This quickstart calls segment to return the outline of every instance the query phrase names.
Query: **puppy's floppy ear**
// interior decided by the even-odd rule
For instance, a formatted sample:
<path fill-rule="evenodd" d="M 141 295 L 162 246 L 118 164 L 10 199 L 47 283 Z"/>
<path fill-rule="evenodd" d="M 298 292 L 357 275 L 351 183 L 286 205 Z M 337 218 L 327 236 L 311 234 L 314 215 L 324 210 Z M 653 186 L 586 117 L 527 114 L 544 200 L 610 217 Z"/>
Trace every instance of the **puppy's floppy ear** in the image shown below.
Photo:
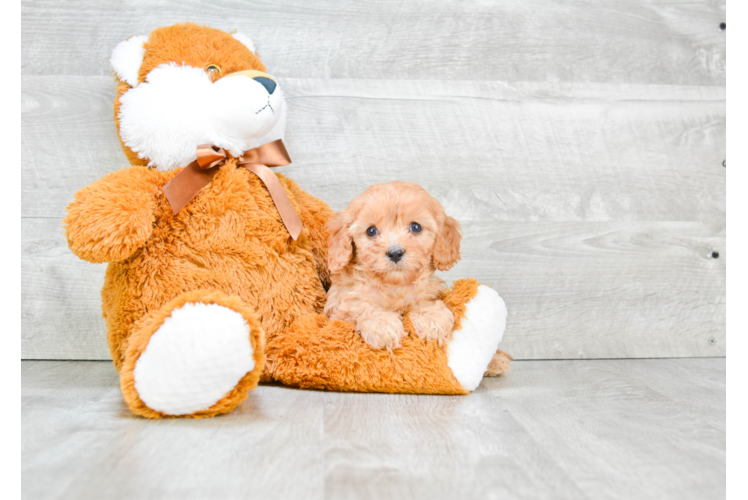
<path fill-rule="evenodd" d="M 433 261 L 437 269 L 444 271 L 449 270 L 454 264 L 460 260 L 460 247 L 461 235 L 459 222 L 450 216 L 446 216 L 445 220 L 436 237 L 434 246 Z"/>
<path fill-rule="evenodd" d="M 333 214 L 326 225 L 326 229 L 329 235 L 329 242 L 327 259 L 329 271 L 332 273 L 340 272 L 351 260 L 353 251 L 353 242 L 348 230 L 350 221 L 350 214 L 344 210 Z"/>

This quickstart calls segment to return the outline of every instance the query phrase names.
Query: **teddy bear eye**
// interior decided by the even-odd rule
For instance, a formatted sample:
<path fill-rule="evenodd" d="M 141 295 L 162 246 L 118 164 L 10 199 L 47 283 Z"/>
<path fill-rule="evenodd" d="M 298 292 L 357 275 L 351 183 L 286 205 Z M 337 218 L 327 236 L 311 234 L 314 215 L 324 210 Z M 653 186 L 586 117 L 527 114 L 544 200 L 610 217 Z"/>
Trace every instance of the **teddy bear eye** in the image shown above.
<path fill-rule="evenodd" d="M 221 67 L 215 64 L 208 64 L 210 65 L 206 66 L 206 70 L 210 73 L 212 73 L 217 74 L 221 72 Z"/>
<path fill-rule="evenodd" d="M 367 236 L 372 237 L 376 236 L 378 233 L 378 231 L 376 227 L 374 226 L 370 226 L 367 230 L 366 232 Z"/>
<path fill-rule="evenodd" d="M 416 233 L 420 233 L 422 230 L 422 228 L 420 224 L 416 222 L 412 222 L 414 223 L 411 223 L 410 228 L 411 232 Z"/>

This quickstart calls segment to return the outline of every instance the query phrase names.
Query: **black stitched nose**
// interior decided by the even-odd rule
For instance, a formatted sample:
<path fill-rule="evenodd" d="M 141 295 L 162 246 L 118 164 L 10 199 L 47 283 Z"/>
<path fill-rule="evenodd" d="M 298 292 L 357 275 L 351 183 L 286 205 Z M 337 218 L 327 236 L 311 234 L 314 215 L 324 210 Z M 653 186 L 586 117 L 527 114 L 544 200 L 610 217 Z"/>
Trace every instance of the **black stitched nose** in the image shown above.
<path fill-rule="evenodd" d="M 388 258 L 392 261 L 396 263 L 400 261 L 405 253 L 403 249 L 399 247 L 392 247 L 388 249 L 386 254 Z"/>
<path fill-rule="evenodd" d="M 269 94 L 272 95 L 277 85 L 276 82 L 269 78 L 259 76 L 252 79 L 256 81 L 264 86 Z"/>

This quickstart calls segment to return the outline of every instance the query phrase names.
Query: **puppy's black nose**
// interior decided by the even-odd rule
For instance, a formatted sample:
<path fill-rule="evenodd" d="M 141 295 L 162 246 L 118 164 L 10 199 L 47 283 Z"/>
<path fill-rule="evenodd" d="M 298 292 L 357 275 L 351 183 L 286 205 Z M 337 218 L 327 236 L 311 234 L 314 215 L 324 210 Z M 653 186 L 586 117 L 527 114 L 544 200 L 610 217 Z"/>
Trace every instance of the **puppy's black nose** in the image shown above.
<path fill-rule="evenodd" d="M 271 79 L 266 77 L 259 76 L 252 79 L 256 81 L 264 86 L 269 94 L 272 95 L 276 87 L 276 82 Z"/>
<path fill-rule="evenodd" d="M 405 253 L 403 249 L 399 247 L 392 247 L 388 249 L 386 254 L 388 258 L 392 261 L 396 263 L 400 261 Z"/>

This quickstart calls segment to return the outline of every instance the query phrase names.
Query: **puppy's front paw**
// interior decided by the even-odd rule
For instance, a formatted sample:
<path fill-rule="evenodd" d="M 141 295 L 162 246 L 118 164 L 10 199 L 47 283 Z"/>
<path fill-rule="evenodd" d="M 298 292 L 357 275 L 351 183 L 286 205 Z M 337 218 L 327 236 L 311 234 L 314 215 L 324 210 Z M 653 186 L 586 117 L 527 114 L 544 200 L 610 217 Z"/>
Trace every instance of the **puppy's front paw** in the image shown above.
<path fill-rule="evenodd" d="M 376 349 L 387 349 L 391 351 L 394 349 L 402 346 L 402 339 L 406 334 L 400 315 L 392 312 L 384 312 L 373 317 L 362 319 L 357 322 L 356 330 L 367 344 Z"/>
<path fill-rule="evenodd" d="M 418 303 L 410 312 L 410 317 L 417 336 L 427 341 L 431 341 L 436 340 L 441 347 L 450 338 L 454 327 L 454 315 L 441 300 L 431 302 Z"/>

